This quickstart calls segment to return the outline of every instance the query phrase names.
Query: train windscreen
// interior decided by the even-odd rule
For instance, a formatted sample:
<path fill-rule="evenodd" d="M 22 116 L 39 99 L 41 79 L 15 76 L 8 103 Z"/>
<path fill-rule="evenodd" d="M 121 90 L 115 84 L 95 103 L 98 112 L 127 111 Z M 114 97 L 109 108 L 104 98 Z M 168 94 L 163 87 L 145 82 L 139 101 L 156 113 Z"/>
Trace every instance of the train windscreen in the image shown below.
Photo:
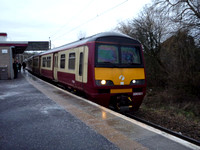
<path fill-rule="evenodd" d="M 119 63 L 119 51 L 117 46 L 111 45 L 99 45 L 98 48 L 98 63 L 115 63 L 113 64 Z"/>
<path fill-rule="evenodd" d="M 141 51 L 139 46 L 133 46 L 121 45 L 103 44 L 98 44 L 96 50 L 96 67 L 134 67 L 142 67 Z"/>

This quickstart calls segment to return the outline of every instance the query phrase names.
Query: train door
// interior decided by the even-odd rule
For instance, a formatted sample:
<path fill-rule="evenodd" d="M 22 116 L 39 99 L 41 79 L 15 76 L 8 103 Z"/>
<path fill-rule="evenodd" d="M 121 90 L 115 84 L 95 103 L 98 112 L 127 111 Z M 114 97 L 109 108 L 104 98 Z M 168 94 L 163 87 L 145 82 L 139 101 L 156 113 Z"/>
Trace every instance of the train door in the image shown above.
<path fill-rule="evenodd" d="M 54 56 L 54 62 L 53 60 L 54 63 L 53 68 L 54 66 L 53 71 L 53 76 L 55 81 L 59 80 L 58 79 L 57 77 L 58 65 L 58 53 L 55 53 Z"/>
<path fill-rule="evenodd" d="M 41 56 L 39 56 L 39 75 L 41 75 Z"/>
<path fill-rule="evenodd" d="M 81 84 L 77 85 L 82 88 L 84 88 L 83 86 L 84 84 L 82 83 L 87 83 L 87 78 L 88 74 L 87 76 L 88 68 L 88 47 L 84 46 L 85 47 L 79 47 L 76 53 L 77 57 L 76 62 L 76 73 L 75 77 L 76 81 L 77 81 Z"/>

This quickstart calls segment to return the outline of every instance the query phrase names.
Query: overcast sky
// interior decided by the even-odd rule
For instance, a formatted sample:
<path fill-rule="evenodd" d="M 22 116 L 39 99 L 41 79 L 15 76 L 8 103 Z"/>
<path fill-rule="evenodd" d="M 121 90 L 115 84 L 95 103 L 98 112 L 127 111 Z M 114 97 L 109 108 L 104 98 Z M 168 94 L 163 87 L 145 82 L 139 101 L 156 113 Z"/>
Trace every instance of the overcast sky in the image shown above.
<path fill-rule="evenodd" d="M 8 41 L 48 41 L 50 37 L 52 43 L 52 47 L 55 47 L 75 41 L 81 36 L 79 35 L 90 36 L 102 32 L 110 31 L 114 29 L 120 21 L 126 21 L 127 19 L 131 19 L 137 16 L 145 4 L 151 3 L 151 0 L 0 0 L 0 32 L 6 32 L 8 35 Z"/>

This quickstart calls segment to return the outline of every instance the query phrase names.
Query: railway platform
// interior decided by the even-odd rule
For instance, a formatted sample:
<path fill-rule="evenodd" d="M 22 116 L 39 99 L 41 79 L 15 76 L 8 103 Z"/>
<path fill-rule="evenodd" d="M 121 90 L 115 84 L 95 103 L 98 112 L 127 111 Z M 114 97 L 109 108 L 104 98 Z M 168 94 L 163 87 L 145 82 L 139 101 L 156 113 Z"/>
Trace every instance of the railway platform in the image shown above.
<path fill-rule="evenodd" d="M 200 147 L 156 129 L 105 108 L 52 85 L 41 80 L 27 72 L 20 72 L 16 80 L 0 80 L 0 149 L 3 150 L 13 149 L 18 150 L 24 149 L 51 150 L 81 149 L 94 150 L 112 149 L 137 150 L 144 150 L 148 149 L 155 150 L 180 150 L 200 149 Z"/>

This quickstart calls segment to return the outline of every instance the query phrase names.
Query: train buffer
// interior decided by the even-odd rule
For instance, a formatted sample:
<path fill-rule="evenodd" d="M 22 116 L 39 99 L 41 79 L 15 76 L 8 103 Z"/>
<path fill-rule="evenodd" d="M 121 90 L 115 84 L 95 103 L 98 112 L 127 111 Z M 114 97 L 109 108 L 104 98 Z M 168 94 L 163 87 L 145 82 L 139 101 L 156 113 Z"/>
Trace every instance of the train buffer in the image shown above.
<path fill-rule="evenodd" d="M 33 149 L 42 150 L 46 149 L 51 150 L 82 149 L 92 150 L 113 149 L 123 149 L 127 150 L 142 149 L 142 150 L 149 149 L 164 150 L 175 149 L 179 150 L 200 149 L 200 147 L 188 142 L 153 128 L 117 113 L 79 97 L 43 81 L 33 76 L 27 72 L 19 74 L 18 78 L 14 80 L 0 80 L 0 149 L 4 150 L 9 149 Z"/>

